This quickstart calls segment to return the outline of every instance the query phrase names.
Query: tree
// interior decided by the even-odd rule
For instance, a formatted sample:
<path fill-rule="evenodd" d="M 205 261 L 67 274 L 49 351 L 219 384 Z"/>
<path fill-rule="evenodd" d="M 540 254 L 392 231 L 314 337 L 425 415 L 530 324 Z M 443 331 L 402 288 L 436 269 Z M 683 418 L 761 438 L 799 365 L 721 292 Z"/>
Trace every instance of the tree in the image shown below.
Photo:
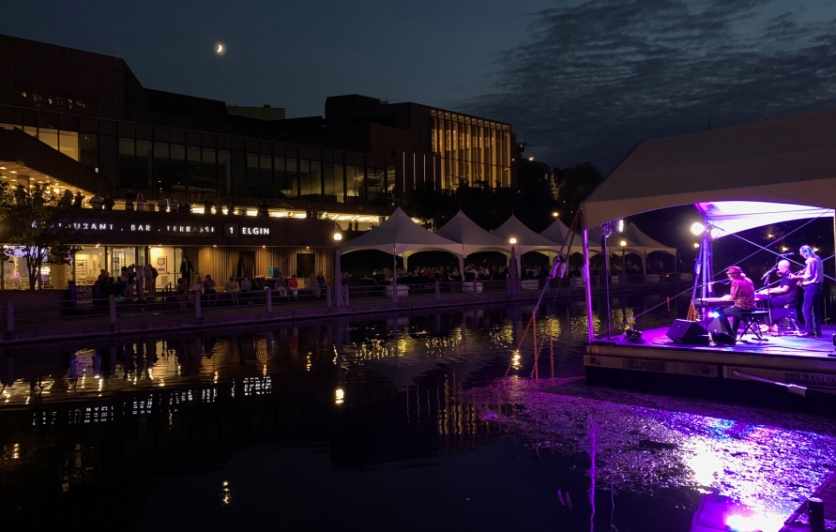
<path fill-rule="evenodd" d="M 37 285 L 42 288 L 41 277 L 43 264 L 56 265 L 68 264 L 75 249 L 69 242 L 74 233 L 72 222 L 75 216 L 77 209 L 72 206 L 72 195 L 60 197 L 49 194 L 48 188 L 40 184 L 32 186 L 28 189 L 22 185 L 12 188 L 6 183 L 0 183 L 0 219 L 8 235 L 6 239 L 13 246 L 4 248 L 3 260 L 7 261 L 18 251 L 22 253 L 26 261 L 30 290 L 34 290 Z"/>
<path fill-rule="evenodd" d="M 581 202 L 602 182 L 604 178 L 593 164 L 586 162 L 570 168 L 562 169 L 555 169 L 558 183 L 558 201 L 561 212 L 568 216 L 563 220 L 571 220 L 580 207 Z"/>

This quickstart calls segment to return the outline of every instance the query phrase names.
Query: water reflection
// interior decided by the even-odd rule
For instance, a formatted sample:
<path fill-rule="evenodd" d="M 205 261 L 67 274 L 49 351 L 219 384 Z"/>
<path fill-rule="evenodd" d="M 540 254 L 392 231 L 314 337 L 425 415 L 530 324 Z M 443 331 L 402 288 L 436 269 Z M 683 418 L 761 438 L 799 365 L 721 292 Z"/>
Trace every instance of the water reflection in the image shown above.
<path fill-rule="evenodd" d="M 763 508 L 782 512 L 827 471 L 832 429 L 802 415 L 791 425 L 780 415 L 751 418 L 746 408 L 727 415 L 694 413 L 692 403 L 657 403 L 645 396 L 569 384 L 584 371 L 580 359 L 587 328 L 583 303 L 544 304 L 536 324 L 537 350 L 527 329 L 533 307 L 528 305 L 471 308 L 450 312 L 343 319 L 271 328 L 245 328 L 137 339 L 125 342 L 100 340 L 48 349 L 33 347 L 4 351 L 0 368 L 3 406 L 0 412 L 0 524 L 61 525 L 60 517 L 92 498 L 100 503 L 102 521 L 130 528 L 196 528 L 203 518 L 206 528 L 257 526 L 276 505 L 290 514 L 314 504 L 336 504 L 334 512 L 308 512 L 296 530 L 346 526 L 336 518 L 365 503 L 357 498 L 369 491 L 367 478 L 374 470 L 379 504 L 409 512 L 441 513 L 438 530 L 466 522 L 483 530 L 520 528 L 504 510 L 511 503 L 529 508 L 523 528 L 580 530 L 589 519 L 589 428 L 598 427 L 597 528 L 607 530 L 610 503 L 629 496 L 635 515 L 621 509 L 618 530 L 647 530 L 642 513 L 657 513 L 668 519 L 660 529 L 685 531 L 701 491 L 718 488 L 753 502 L 764 479 L 793 470 L 794 486 L 779 483 L 761 491 Z M 611 322 L 633 316 L 659 301 L 658 296 L 620 300 Z M 299 488 L 310 484 L 314 469 L 321 486 L 337 482 L 348 487 L 327 501 Z M 688 308 L 675 303 L 640 319 L 642 328 L 668 322 Z M 171 509 L 162 525 L 152 516 L 169 502 L 166 497 L 182 501 L 186 508 Z M 198 480 L 208 486 L 205 500 L 186 487 Z M 479 513 L 458 506 L 460 500 L 483 500 Z M 230 522 L 217 509 L 249 508 Z M 401 493 L 418 478 L 424 479 L 420 493 Z M 552 378 L 547 384 L 524 384 L 537 375 Z M 426 529 L 429 519 L 400 529 Z M 667 500 L 646 496 L 667 489 Z"/>

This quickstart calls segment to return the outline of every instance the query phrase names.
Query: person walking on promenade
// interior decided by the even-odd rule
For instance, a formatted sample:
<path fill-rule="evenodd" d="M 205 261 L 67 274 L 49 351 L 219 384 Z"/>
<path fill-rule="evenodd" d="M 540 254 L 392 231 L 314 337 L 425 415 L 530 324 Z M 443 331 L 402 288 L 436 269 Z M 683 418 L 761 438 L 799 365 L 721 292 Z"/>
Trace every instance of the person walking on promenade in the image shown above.
<path fill-rule="evenodd" d="M 121 267 L 120 281 L 122 285 L 123 293 L 123 301 L 128 303 L 131 299 L 131 294 L 130 275 L 127 267 Z"/>
<path fill-rule="evenodd" d="M 139 302 L 143 302 L 145 298 L 144 293 L 145 277 L 144 268 L 141 264 L 136 266 L 135 277 L 135 283 L 137 298 Z"/>
<path fill-rule="evenodd" d="M 180 271 L 182 277 L 186 278 L 187 282 L 191 283 L 191 276 L 195 271 L 193 266 L 191 262 L 188 257 L 184 256 L 181 263 L 179 271 Z"/>
<path fill-rule="evenodd" d="M 316 275 L 312 271 L 306 283 L 306 287 L 311 289 L 313 295 L 317 300 L 320 296 L 320 290 L 318 281 Z"/>
<path fill-rule="evenodd" d="M 158 272 L 151 265 L 148 261 L 144 267 L 144 273 L 146 289 L 149 298 L 156 298 L 156 279 Z"/>
<path fill-rule="evenodd" d="M 236 279 L 231 276 L 227 284 L 227 290 L 230 294 L 233 305 L 238 305 L 238 295 L 240 291 L 240 287 Z"/>

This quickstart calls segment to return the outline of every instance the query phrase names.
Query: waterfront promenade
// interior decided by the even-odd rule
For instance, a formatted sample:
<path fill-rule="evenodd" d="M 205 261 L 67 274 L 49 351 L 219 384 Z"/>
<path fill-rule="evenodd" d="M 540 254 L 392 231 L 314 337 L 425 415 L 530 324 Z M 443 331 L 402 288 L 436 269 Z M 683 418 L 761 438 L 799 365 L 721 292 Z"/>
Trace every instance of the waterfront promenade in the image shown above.
<path fill-rule="evenodd" d="M 271 302 L 267 302 L 266 292 L 255 292 L 239 296 L 239 306 L 212 306 L 204 297 L 199 309 L 192 305 L 180 310 L 177 302 L 120 303 L 110 308 L 60 308 L 54 303 L 15 303 L 10 320 L 8 305 L 2 308 L 2 345 L 109 336 L 125 336 L 144 333 L 196 329 L 205 329 L 274 322 L 290 322 L 302 320 L 453 307 L 529 301 L 535 302 L 541 293 L 541 289 L 523 289 L 519 295 L 508 295 L 504 290 L 486 291 L 476 294 L 458 291 L 429 291 L 414 293 L 394 301 L 382 294 L 349 298 L 349 306 L 329 306 L 326 299 L 302 299 L 295 301 L 278 300 L 275 292 L 271 293 Z M 679 283 L 650 284 L 610 287 L 611 295 L 656 291 L 673 296 L 688 288 L 689 282 Z M 543 297 L 544 304 L 557 300 L 584 300 L 583 287 L 552 287 Z M 594 288 L 594 294 L 603 294 L 603 288 Z"/>

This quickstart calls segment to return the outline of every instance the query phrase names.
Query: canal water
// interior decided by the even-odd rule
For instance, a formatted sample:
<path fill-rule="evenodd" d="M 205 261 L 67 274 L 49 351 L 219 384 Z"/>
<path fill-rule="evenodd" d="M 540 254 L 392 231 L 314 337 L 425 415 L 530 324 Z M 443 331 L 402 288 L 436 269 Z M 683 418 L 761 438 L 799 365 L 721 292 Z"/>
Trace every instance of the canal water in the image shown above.
<path fill-rule="evenodd" d="M 588 325 L 583 304 L 544 302 L 531 328 L 532 303 L 369 317 L 143 337 L 120 343 L 106 340 L 6 349 L 0 362 L 0 527 L 10 530 L 186 530 L 541 531 L 688 531 L 711 511 L 706 501 L 732 501 L 763 530 L 777 530 L 782 522 L 836 466 L 836 423 L 825 417 L 585 386 L 581 359 Z M 687 312 L 687 301 L 654 294 L 613 300 L 613 324 L 652 309 L 638 319 L 639 329 L 666 325 Z"/>

